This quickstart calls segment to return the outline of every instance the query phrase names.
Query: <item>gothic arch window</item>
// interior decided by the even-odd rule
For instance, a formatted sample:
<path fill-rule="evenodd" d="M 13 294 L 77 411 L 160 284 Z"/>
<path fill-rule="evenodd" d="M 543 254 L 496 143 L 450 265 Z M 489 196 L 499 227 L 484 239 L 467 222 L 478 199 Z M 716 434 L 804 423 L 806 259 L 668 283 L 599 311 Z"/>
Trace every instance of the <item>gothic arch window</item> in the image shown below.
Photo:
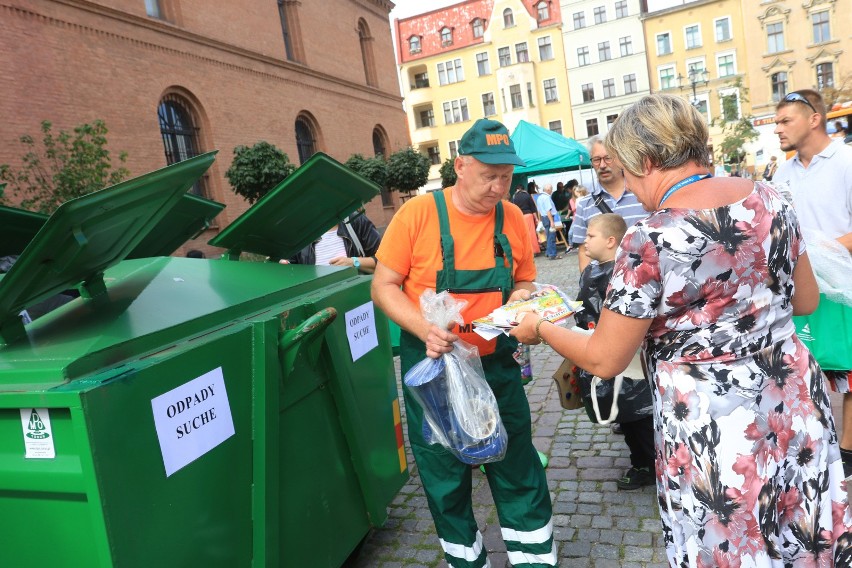
<path fill-rule="evenodd" d="M 373 128 L 372 138 L 373 150 L 375 156 L 379 156 L 386 160 L 388 157 L 388 140 L 387 135 L 383 128 L 379 125 Z M 381 187 L 381 195 L 382 205 L 385 207 L 392 207 L 393 203 L 391 195 L 386 187 Z"/>
<path fill-rule="evenodd" d="M 448 27 L 443 27 L 440 32 L 442 48 L 443 47 L 449 46 L 453 44 L 453 34 L 452 29 Z"/>
<path fill-rule="evenodd" d="M 203 153 L 200 142 L 198 121 L 188 100 L 176 94 L 167 94 L 161 101 L 158 107 L 158 117 L 167 165 L 183 161 Z M 207 176 L 205 175 L 192 187 L 191 192 L 201 196 L 207 196 Z"/>
<path fill-rule="evenodd" d="M 537 14 L 537 18 L 539 22 L 543 22 L 550 19 L 549 6 L 547 2 L 541 0 L 536 6 Z"/>
<path fill-rule="evenodd" d="M 307 161 L 312 155 L 318 151 L 317 144 L 317 130 L 312 118 L 305 114 L 301 114 L 295 121 L 295 132 L 297 149 L 300 165 Z"/>
<path fill-rule="evenodd" d="M 480 18 L 475 18 L 472 22 L 472 29 L 474 38 L 479 38 L 483 37 L 484 33 L 484 20 Z"/>
<path fill-rule="evenodd" d="M 373 40 L 368 26 L 365 20 L 361 19 L 358 22 L 358 32 L 366 83 L 371 86 L 378 86 L 373 49 Z"/>

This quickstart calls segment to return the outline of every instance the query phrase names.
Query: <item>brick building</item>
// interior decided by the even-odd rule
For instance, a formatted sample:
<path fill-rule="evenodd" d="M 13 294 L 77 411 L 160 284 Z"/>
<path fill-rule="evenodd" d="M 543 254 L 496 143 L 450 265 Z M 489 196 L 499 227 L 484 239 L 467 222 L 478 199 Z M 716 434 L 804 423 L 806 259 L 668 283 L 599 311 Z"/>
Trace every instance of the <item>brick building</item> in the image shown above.
<path fill-rule="evenodd" d="M 0 0 L 0 118 L 0 162 L 18 167 L 23 150 L 17 139 L 24 133 L 38 137 L 41 120 L 51 120 L 55 131 L 99 119 L 106 121 L 111 152 L 127 151 L 131 175 L 138 175 L 201 152 L 218 149 L 218 157 L 198 192 L 227 205 L 211 230 L 188 246 L 204 249 L 207 240 L 248 208 L 247 203 L 233 192 L 223 174 L 231 163 L 234 147 L 265 140 L 281 148 L 295 165 L 320 150 L 343 162 L 352 154 L 390 153 L 409 145 L 409 135 L 398 86 L 388 14 L 393 4 L 387 0 L 326 0 L 322 2 L 293 0 L 206 2 L 199 0 Z M 366 210 L 380 228 L 388 223 L 399 201 L 396 194 L 373 200 Z"/>

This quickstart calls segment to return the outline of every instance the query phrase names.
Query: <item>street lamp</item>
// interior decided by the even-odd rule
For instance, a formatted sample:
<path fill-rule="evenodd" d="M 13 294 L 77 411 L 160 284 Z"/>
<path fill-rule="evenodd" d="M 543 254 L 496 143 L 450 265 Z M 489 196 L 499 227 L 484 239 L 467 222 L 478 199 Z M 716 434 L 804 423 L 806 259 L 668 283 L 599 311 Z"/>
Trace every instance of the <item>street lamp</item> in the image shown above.
<path fill-rule="evenodd" d="M 696 90 L 698 85 L 706 86 L 709 82 L 707 69 L 695 67 L 690 67 L 688 70 L 688 78 L 692 91 L 692 97 L 691 104 L 696 107 L 698 107 L 699 103 Z M 681 92 L 684 89 L 683 76 L 679 74 L 677 77 Z"/>

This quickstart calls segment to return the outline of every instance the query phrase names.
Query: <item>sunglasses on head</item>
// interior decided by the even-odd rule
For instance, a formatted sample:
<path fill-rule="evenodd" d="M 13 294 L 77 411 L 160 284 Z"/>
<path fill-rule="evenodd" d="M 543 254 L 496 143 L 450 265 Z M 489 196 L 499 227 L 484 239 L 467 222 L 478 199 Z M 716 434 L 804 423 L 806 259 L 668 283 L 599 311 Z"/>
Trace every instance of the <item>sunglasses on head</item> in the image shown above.
<path fill-rule="evenodd" d="M 805 104 L 812 109 L 813 113 L 818 113 L 813 105 L 807 98 L 800 94 L 795 92 L 791 92 L 784 97 L 783 102 L 800 102 Z"/>

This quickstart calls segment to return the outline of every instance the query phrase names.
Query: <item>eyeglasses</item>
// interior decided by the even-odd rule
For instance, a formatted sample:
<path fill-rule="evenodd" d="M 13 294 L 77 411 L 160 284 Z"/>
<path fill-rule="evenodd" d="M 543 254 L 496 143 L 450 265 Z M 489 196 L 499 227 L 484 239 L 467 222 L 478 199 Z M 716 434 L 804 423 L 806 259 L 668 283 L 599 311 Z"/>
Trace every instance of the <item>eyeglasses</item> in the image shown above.
<path fill-rule="evenodd" d="M 791 92 L 784 97 L 783 102 L 800 102 L 805 104 L 811 108 L 814 113 L 818 112 L 813 105 L 807 98 L 800 94 L 795 92 Z"/>
<path fill-rule="evenodd" d="M 607 155 L 603 157 L 594 157 L 591 161 L 594 166 L 600 166 L 602 162 L 607 165 L 612 164 L 613 158 Z"/>

